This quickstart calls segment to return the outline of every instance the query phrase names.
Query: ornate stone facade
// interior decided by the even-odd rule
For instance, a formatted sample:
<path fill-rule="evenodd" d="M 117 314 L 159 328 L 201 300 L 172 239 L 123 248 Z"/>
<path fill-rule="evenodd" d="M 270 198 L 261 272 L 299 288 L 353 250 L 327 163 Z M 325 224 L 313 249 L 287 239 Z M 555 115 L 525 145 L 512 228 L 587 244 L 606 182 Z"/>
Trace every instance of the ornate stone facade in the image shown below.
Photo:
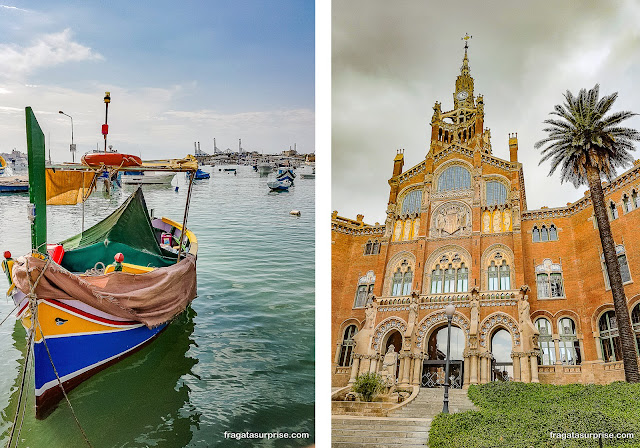
<path fill-rule="evenodd" d="M 527 210 L 523 166 L 518 160 L 518 135 L 508 135 L 509 161 L 493 156 L 490 130 L 484 127 L 484 97 L 475 95 L 466 47 L 461 72 L 455 83 L 454 108 L 445 112 L 437 101 L 432 111 L 430 144 L 424 161 L 403 172 L 404 150 L 395 154 L 385 225 L 368 226 L 360 215 L 356 221 L 332 214 L 332 291 L 333 385 L 345 385 L 364 372 L 385 372 L 385 377 L 399 386 L 442 383 L 443 378 L 445 306 L 453 302 L 456 311 L 452 321 L 452 380 L 463 387 L 495 380 L 562 383 L 604 383 L 624 378 L 617 352 L 615 318 L 611 321 L 612 301 L 601 259 L 601 250 L 589 195 L 565 207 Z M 618 209 L 611 228 L 619 250 L 620 266 L 628 271 L 625 285 L 631 314 L 640 341 L 640 287 L 632 280 L 640 277 L 640 169 L 640 161 L 634 167 L 603 187 L 607 198 Z M 374 282 L 367 300 L 353 301 L 363 277 Z M 384 358 L 392 344 L 395 350 L 396 372 Z M 345 361 L 343 348 L 354 342 L 353 357 Z M 358 331 L 348 345 L 344 340 L 348 327 Z M 363 249 L 371 240 L 378 244 L 376 252 Z"/>

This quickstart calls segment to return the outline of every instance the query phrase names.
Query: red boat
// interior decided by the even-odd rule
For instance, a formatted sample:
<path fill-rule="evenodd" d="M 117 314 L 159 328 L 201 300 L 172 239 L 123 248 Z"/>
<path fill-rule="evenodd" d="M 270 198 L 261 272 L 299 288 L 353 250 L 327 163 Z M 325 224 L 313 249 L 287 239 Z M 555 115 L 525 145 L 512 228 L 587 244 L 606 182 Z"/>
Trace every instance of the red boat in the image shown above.
<path fill-rule="evenodd" d="M 124 167 L 141 166 L 142 162 L 141 158 L 137 156 L 128 154 L 123 154 L 115 152 L 97 152 L 93 153 L 88 153 L 82 156 L 82 162 L 86 165 L 94 167 L 98 167 L 102 165 L 111 166 L 120 166 Z"/>

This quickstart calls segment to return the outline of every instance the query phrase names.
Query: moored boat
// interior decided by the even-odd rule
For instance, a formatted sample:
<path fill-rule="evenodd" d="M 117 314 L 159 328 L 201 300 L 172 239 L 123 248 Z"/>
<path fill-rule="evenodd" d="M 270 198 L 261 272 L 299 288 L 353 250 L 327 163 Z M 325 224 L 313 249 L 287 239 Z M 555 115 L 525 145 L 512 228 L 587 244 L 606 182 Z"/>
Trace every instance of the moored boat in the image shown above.
<path fill-rule="evenodd" d="M 134 171 L 128 171 L 123 174 L 120 181 L 124 184 L 135 185 L 170 185 L 176 173 L 171 172 L 167 173 L 168 172 Z"/>
<path fill-rule="evenodd" d="M 292 185 L 291 181 L 290 181 L 286 179 L 282 180 L 279 180 L 267 182 L 267 186 L 272 190 L 270 191 L 288 191 L 289 187 Z"/>
<path fill-rule="evenodd" d="M 277 172 L 276 175 L 276 179 L 279 180 L 289 180 L 292 186 L 296 175 L 292 168 L 284 167 L 280 167 Z"/>
<path fill-rule="evenodd" d="M 195 174 L 195 178 L 193 179 L 198 180 L 209 179 L 210 177 L 210 173 L 204 171 L 199 168 L 198 168 Z"/>
<path fill-rule="evenodd" d="M 29 167 L 32 239 L 32 253 L 14 260 L 7 251 L 2 266 L 8 274 L 11 294 L 18 309 L 17 314 L 28 333 L 28 346 L 25 369 L 32 355 L 35 376 L 36 418 L 44 418 L 69 391 L 93 375 L 143 347 L 159 334 L 175 316 L 183 312 L 196 295 L 196 260 L 198 244 L 195 235 L 185 228 L 189 199 L 182 225 L 167 218 L 151 219 L 140 187 L 114 212 L 96 225 L 57 244 L 46 244 L 46 204 L 49 199 L 49 190 L 45 191 L 44 137 L 31 109 L 27 107 L 27 139 L 31 163 Z M 195 172 L 197 165 L 196 160 L 184 159 L 171 164 L 164 164 L 164 169 Z M 74 198 L 87 199 L 84 195 L 75 194 Z M 82 165 L 76 164 L 75 169 L 82 170 Z"/>
<path fill-rule="evenodd" d="M 7 164 L 5 160 L 1 155 L 0 157 L 0 175 L 4 174 Z"/>
<path fill-rule="evenodd" d="M 301 178 L 310 179 L 314 179 L 315 177 L 315 166 L 307 165 L 305 165 L 298 170 Z"/>

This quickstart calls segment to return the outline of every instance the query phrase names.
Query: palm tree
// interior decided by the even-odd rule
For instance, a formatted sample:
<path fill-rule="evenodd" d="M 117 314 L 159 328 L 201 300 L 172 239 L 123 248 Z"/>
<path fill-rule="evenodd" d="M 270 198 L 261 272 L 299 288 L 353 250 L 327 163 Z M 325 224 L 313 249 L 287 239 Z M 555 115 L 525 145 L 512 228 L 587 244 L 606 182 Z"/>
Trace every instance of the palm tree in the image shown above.
<path fill-rule="evenodd" d="M 548 136 L 534 144 L 537 150 L 546 145 L 542 152 L 543 156 L 539 164 L 551 159 L 550 177 L 560 166 L 561 182 L 569 181 L 577 187 L 586 183 L 589 187 L 610 283 L 623 357 L 626 382 L 640 382 L 635 344 L 623 284 L 601 183 L 601 175 L 610 180 L 615 177 L 616 168 L 624 167 L 633 162 L 630 152 L 635 149 L 632 141 L 640 141 L 640 133 L 636 130 L 619 126 L 622 121 L 635 115 L 628 111 L 616 112 L 606 116 L 618 96 L 617 92 L 599 99 L 599 84 L 590 90 L 582 89 L 576 97 L 568 90 L 564 96 L 565 100 L 564 105 L 556 105 L 550 114 L 560 118 L 549 118 L 543 122 L 550 126 L 544 129 Z"/>

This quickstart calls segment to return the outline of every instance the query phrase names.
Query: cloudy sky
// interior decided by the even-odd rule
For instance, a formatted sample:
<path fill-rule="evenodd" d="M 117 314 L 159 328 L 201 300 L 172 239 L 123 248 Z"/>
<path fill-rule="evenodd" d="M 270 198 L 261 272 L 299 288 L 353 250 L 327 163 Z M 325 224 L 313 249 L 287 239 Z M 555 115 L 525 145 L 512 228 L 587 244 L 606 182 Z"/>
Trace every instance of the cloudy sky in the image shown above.
<path fill-rule="evenodd" d="M 18 0 L 0 6 L 0 151 L 25 150 L 24 107 L 32 106 L 50 145 L 53 161 L 70 160 L 71 121 L 58 110 L 73 116 L 74 138 L 79 155 L 104 144 L 99 129 L 104 120 L 104 91 L 110 91 L 112 100 L 109 109 L 109 143 L 122 152 L 140 153 L 145 158 L 180 156 L 193 151 L 193 141 L 200 141 L 203 151 L 213 152 L 213 137 L 219 148 L 237 150 L 239 137 L 245 150 L 279 152 L 295 144 L 300 152 L 314 152 L 314 2 L 251 0 L 237 2 L 232 0 L 175 2 L 171 1 L 138 2 L 122 0 L 107 2 L 65 1 L 60 0 L 32 1 Z"/>
<path fill-rule="evenodd" d="M 485 102 L 485 126 L 491 128 L 493 155 L 508 160 L 508 132 L 518 132 L 520 160 L 524 166 L 528 207 L 533 210 L 542 206 L 557 207 L 581 198 L 587 187 L 576 190 L 571 184 L 560 184 L 558 174 L 548 179 L 549 163 L 539 166 L 540 153 L 532 145 L 545 136 L 542 122 L 568 89 L 574 92 L 600 84 L 601 94 L 620 93 L 613 109 L 640 112 L 640 90 L 635 84 L 640 68 L 640 4 L 633 1 L 605 2 L 540 1 L 534 2 L 493 1 L 485 2 L 432 2 L 401 0 L 392 3 L 380 0 L 352 0 L 348 2 L 333 1 L 332 8 L 332 207 L 342 216 L 353 217 L 362 212 L 367 223 L 384 222 L 394 155 L 399 147 L 405 149 L 405 170 L 419 163 L 427 155 L 434 101 L 441 101 L 443 111 L 453 109 L 452 96 L 464 53 L 462 37 L 467 33 L 473 36 L 469 43 L 470 69 L 475 81 L 475 95 L 483 94 Z M 640 129 L 640 116 L 626 121 L 626 126 Z"/>

